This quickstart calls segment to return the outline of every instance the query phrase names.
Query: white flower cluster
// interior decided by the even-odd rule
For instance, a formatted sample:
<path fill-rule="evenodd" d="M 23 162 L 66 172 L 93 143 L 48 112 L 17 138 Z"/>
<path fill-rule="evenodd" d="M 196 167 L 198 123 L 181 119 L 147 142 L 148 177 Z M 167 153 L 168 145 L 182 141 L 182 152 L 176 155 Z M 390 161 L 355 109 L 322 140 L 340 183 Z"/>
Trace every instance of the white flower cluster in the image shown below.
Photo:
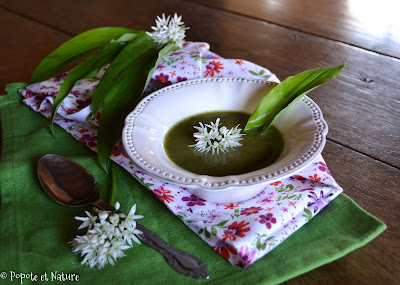
<path fill-rule="evenodd" d="M 92 267 L 96 266 L 100 269 L 104 267 L 107 263 L 114 265 L 117 258 L 125 256 L 123 250 L 133 247 L 132 240 L 140 245 L 140 241 L 136 235 L 143 233 L 136 229 L 136 224 L 135 219 L 144 218 L 140 215 L 135 215 L 136 207 L 136 203 L 131 209 L 128 216 L 122 213 L 117 213 L 95 209 L 97 215 L 92 215 L 87 211 L 85 211 L 87 217 L 74 217 L 78 220 L 83 222 L 78 229 L 88 228 L 86 235 L 80 236 L 76 236 L 74 240 L 70 242 L 74 253 L 80 253 L 84 258 L 81 264 L 86 264 Z M 118 202 L 114 205 L 117 211 L 121 205 Z"/>
<path fill-rule="evenodd" d="M 220 123 L 220 118 L 217 118 L 215 123 L 211 122 L 203 125 L 200 121 L 199 123 L 200 127 L 196 126 L 193 127 L 199 131 L 192 134 L 196 139 L 196 144 L 192 145 L 189 145 L 189 147 L 194 147 L 196 152 L 197 151 L 204 153 L 212 152 L 212 154 L 217 153 L 218 155 L 220 151 L 224 153 L 230 150 L 228 149 L 243 145 L 239 141 L 243 139 L 244 134 L 240 133 L 242 129 L 238 129 L 239 125 L 233 128 L 229 129 L 225 126 L 219 127 Z"/>
<path fill-rule="evenodd" d="M 185 35 L 185 30 L 189 28 L 184 26 L 184 22 L 182 22 L 182 16 L 179 16 L 175 13 L 172 19 L 169 15 L 166 19 L 165 14 L 162 14 L 162 17 L 157 16 L 156 22 L 156 26 L 150 27 L 155 31 L 151 35 L 155 41 L 161 44 L 172 43 L 176 44 L 177 46 L 182 47 L 184 41 Z"/>

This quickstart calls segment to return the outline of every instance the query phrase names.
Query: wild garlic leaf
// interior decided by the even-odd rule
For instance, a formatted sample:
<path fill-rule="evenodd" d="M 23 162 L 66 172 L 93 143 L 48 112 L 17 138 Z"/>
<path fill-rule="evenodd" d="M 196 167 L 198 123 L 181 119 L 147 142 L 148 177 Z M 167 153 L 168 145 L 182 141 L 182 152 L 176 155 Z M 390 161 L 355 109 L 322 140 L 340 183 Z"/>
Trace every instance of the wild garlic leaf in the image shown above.
<path fill-rule="evenodd" d="M 337 76 L 344 66 L 345 65 L 339 65 L 341 66 L 325 67 L 305 71 L 293 76 L 289 77 L 269 91 L 265 97 L 263 98 L 254 112 L 250 117 L 245 127 L 245 131 L 255 134 L 263 134 L 267 132 L 271 124 L 281 115 L 287 110 L 289 106 L 294 100 L 299 99 L 304 95 L 316 88 L 328 82 L 336 76 Z"/>
<path fill-rule="evenodd" d="M 98 159 L 101 166 L 106 172 L 109 159 L 113 148 L 120 138 L 124 124 L 124 119 L 128 114 L 136 105 L 140 101 L 146 81 L 148 73 L 155 64 L 160 46 L 148 35 L 144 33 L 136 38 L 125 47 L 110 65 L 94 92 L 92 100 L 92 110 L 95 115 L 103 102 L 103 107 L 100 118 L 97 136 Z"/>
<path fill-rule="evenodd" d="M 51 115 L 51 129 L 54 136 L 53 122 L 56 114 L 62 102 L 69 93 L 78 80 L 83 78 L 97 70 L 98 70 L 106 64 L 112 61 L 115 56 L 119 53 L 124 46 L 121 44 L 116 43 L 112 44 L 108 44 L 98 53 L 88 58 L 75 67 L 68 75 L 62 84 L 59 91 L 55 97 Z"/>
<path fill-rule="evenodd" d="M 160 63 L 163 57 L 167 54 L 180 48 L 177 45 L 173 44 L 168 44 L 161 49 L 158 54 L 158 57 L 153 67 L 148 74 L 146 82 L 144 88 L 145 89 L 150 81 L 156 69 Z"/>
<path fill-rule="evenodd" d="M 111 40 L 116 39 L 127 33 L 136 34 L 137 32 L 130 29 L 119 27 L 104 27 L 90 30 L 82 33 L 74 37 L 63 44 L 43 59 L 41 63 L 37 67 L 34 72 L 31 79 L 31 83 L 38 82 L 46 80 L 75 60 L 82 58 L 90 54 L 99 48 L 110 42 Z"/>
<path fill-rule="evenodd" d="M 100 81 L 98 85 L 94 91 L 91 103 L 92 112 L 95 114 L 99 111 L 103 102 L 107 95 L 113 92 L 114 85 L 121 79 L 126 77 L 129 72 L 136 67 L 132 65 L 134 65 L 136 61 L 140 60 L 140 56 L 149 49 L 157 47 L 157 43 L 155 43 L 151 36 L 150 36 L 144 32 L 140 32 L 135 39 L 128 43 L 117 57 L 113 61 L 110 65 Z"/>
<path fill-rule="evenodd" d="M 116 40 L 111 40 L 109 44 L 120 44 L 121 50 L 124 46 L 123 45 L 133 40 L 138 34 L 128 33 L 126 33 Z M 92 78 L 99 73 L 101 69 L 104 66 L 95 66 L 95 68 L 86 75 L 85 78 Z"/>
<path fill-rule="evenodd" d="M 110 43 L 124 43 L 132 41 L 138 34 L 138 32 L 134 32 L 136 33 L 128 33 L 124 34 L 119 38 L 116 40 L 111 40 Z"/>

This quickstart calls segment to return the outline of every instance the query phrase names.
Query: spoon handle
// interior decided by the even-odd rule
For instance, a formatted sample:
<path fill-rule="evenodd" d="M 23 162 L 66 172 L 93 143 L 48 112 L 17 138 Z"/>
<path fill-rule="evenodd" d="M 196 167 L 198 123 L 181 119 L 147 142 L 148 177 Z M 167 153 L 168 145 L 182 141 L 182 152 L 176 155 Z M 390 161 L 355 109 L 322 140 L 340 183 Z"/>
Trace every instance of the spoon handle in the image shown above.
<path fill-rule="evenodd" d="M 209 279 L 209 274 L 206 265 L 197 257 L 189 253 L 176 248 L 171 245 L 164 240 L 159 236 L 150 230 L 141 225 L 137 223 L 136 228 L 144 233 L 138 236 L 142 242 L 153 249 L 162 254 L 169 264 L 173 268 L 178 272 L 184 275 L 195 278 L 204 278 Z M 116 209 L 107 203 L 101 200 L 98 200 L 92 204 L 99 208 L 107 211 L 111 211 L 119 213 Z"/>

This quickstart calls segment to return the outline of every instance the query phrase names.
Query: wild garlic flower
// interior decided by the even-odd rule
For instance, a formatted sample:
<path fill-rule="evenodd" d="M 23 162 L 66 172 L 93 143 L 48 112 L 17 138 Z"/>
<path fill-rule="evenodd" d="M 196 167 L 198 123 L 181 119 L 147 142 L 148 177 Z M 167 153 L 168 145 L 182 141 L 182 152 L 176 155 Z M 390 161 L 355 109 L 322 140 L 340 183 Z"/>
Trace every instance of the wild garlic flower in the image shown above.
<path fill-rule="evenodd" d="M 162 17 L 157 16 L 156 22 L 156 26 L 150 27 L 155 31 L 151 35 L 155 41 L 161 44 L 172 43 L 176 44 L 178 46 L 182 48 L 185 36 L 185 30 L 189 28 L 184 26 L 184 22 L 182 22 L 182 16 L 179 16 L 175 13 L 172 19 L 169 15 L 166 19 L 165 14 L 162 14 Z"/>
<path fill-rule="evenodd" d="M 241 134 L 241 130 L 238 124 L 236 127 L 229 129 L 225 126 L 219 127 L 220 123 L 220 118 L 217 118 L 216 122 L 210 122 L 210 124 L 204 124 L 199 122 L 200 127 L 198 126 L 192 126 L 199 131 L 192 134 L 195 138 L 196 144 L 192 145 L 189 145 L 189 147 L 194 147 L 196 151 L 204 153 L 212 152 L 212 154 L 216 153 L 219 154 L 220 152 L 225 153 L 231 148 L 234 149 L 234 148 L 242 145 L 239 141 L 243 139 L 244 134 Z"/>
<path fill-rule="evenodd" d="M 136 229 L 136 220 L 144 217 L 140 215 L 135 215 L 136 205 L 133 205 L 128 215 L 95 209 L 97 215 L 92 215 L 86 210 L 87 217 L 74 217 L 78 220 L 83 222 L 78 229 L 88 228 L 86 235 L 80 236 L 76 236 L 74 240 L 70 242 L 74 253 L 79 253 L 84 257 L 81 264 L 86 264 L 92 267 L 96 266 L 100 269 L 104 267 L 107 263 L 114 265 L 117 258 L 125 256 L 123 251 L 133 246 L 132 241 L 139 244 L 141 243 L 137 236 L 143 232 Z M 114 205 L 117 210 L 121 207 L 118 202 Z"/>

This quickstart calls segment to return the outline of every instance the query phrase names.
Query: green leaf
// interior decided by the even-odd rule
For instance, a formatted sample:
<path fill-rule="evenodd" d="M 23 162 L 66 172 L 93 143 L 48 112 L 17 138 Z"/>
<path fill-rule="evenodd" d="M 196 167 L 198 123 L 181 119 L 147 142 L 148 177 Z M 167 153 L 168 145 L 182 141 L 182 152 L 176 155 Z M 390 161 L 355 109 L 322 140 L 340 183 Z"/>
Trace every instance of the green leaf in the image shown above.
<path fill-rule="evenodd" d="M 249 74 L 250 73 L 253 75 L 257 76 L 259 75 L 255 72 L 251 70 L 249 70 Z"/>
<path fill-rule="evenodd" d="M 215 227 L 213 226 L 211 226 L 211 233 L 215 236 L 217 236 L 217 231 Z"/>
<path fill-rule="evenodd" d="M 215 226 L 220 227 L 224 226 L 229 220 L 224 220 L 226 221 L 223 221 L 215 225 Z"/>
<path fill-rule="evenodd" d="M 118 44 L 107 44 L 103 49 L 103 50 L 82 62 L 73 69 L 64 81 L 61 86 L 59 91 L 55 97 L 51 115 L 51 129 L 54 136 L 53 122 L 54 118 L 61 103 L 69 93 L 73 87 L 79 79 L 83 78 L 89 74 L 93 73 L 93 71 L 98 70 L 106 64 L 112 61 L 113 58 L 120 52 L 124 45 Z"/>
<path fill-rule="evenodd" d="M 192 55 L 191 58 L 193 58 L 197 61 L 203 60 L 202 59 L 201 55 L 197 54 L 196 55 Z"/>
<path fill-rule="evenodd" d="M 110 43 L 124 43 L 132 41 L 137 35 L 137 31 L 136 33 L 127 33 L 122 35 L 119 39 L 115 40 L 111 40 Z"/>
<path fill-rule="evenodd" d="M 144 63 L 148 58 L 142 59 L 141 56 L 151 48 L 154 48 L 156 44 L 151 37 L 144 32 L 141 32 L 134 40 L 127 44 L 117 57 L 113 60 L 94 91 L 91 103 L 92 113 L 96 114 L 99 110 L 105 98 L 112 93 L 114 88 L 122 79 L 127 77 L 127 75 L 132 73 Z"/>
<path fill-rule="evenodd" d="M 94 92 L 92 102 L 92 109 L 95 114 L 100 107 L 102 102 L 104 102 L 101 116 L 99 121 L 97 146 L 99 163 L 106 172 L 107 166 L 113 147 L 121 137 L 122 130 L 124 125 L 124 119 L 140 100 L 143 92 L 142 91 L 146 81 L 148 73 L 154 65 L 157 58 L 159 47 L 150 36 L 145 33 L 139 36 L 125 47 L 110 65 Z"/>
<path fill-rule="evenodd" d="M 304 218 L 305 216 L 306 221 L 310 221 L 312 218 L 312 213 L 309 209 L 305 208 L 304 207 L 304 212 L 307 213 L 302 215 Z"/>
<path fill-rule="evenodd" d="M 211 236 L 210 232 L 206 229 L 205 228 L 204 233 L 206 238 L 210 239 L 211 237 Z"/>
<path fill-rule="evenodd" d="M 258 250 L 261 250 L 262 245 L 260 239 L 257 239 L 257 241 L 256 246 Z"/>
<path fill-rule="evenodd" d="M 158 54 L 158 57 L 153 67 L 148 74 L 145 85 L 143 91 L 147 86 L 153 75 L 156 69 L 164 56 L 170 52 L 171 52 L 176 50 L 180 48 L 174 44 L 168 44 L 161 49 Z"/>
<path fill-rule="evenodd" d="M 245 127 L 245 131 L 249 131 L 254 134 L 263 134 L 267 132 L 270 126 L 283 112 L 287 110 L 290 103 L 296 99 L 300 99 L 304 95 L 316 88 L 328 82 L 339 74 L 344 65 L 339 66 L 319 68 L 302 72 L 296 75 L 289 77 L 285 80 L 276 86 L 263 98 L 254 112 L 250 117 Z"/>
<path fill-rule="evenodd" d="M 116 39 L 127 33 L 131 33 L 136 34 L 137 32 L 130 29 L 119 27 L 103 27 L 90 30 L 82 33 L 74 37 L 63 44 L 47 56 L 42 61 L 37 67 L 34 72 L 31 79 L 31 83 L 42 81 L 47 79 L 74 61 L 90 54 L 97 49 L 112 41 L 110 40 Z"/>

